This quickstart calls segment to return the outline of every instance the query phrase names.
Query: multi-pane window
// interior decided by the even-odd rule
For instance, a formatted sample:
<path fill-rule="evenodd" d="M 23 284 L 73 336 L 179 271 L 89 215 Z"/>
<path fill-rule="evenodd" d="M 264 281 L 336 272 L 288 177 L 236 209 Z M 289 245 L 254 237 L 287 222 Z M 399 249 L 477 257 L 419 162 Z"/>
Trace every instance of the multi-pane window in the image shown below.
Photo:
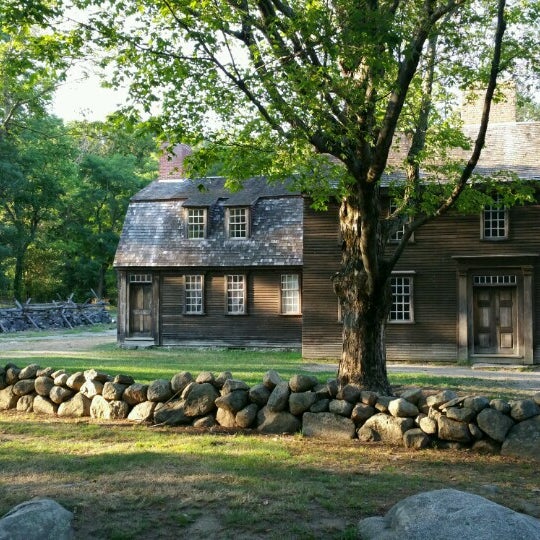
<path fill-rule="evenodd" d="M 389 319 L 392 322 L 411 322 L 414 320 L 413 313 L 413 280 L 412 276 L 392 276 L 391 279 L 392 303 Z"/>
<path fill-rule="evenodd" d="M 188 208 L 188 228 L 187 230 L 189 239 L 202 239 L 206 237 L 206 209 L 202 208 Z"/>
<path fill-rule="evenodd" d="M 299 274 L 283 274 L 281 277 L 281 314 L 300 314 L 300 295 Z"/>
<path fill-rule="evenodd" d="M 482 215 L 482 238 L 494 240 L 498 239 L 504 239 L 508 237 L 508 213 L 506 208 L 502 203 L 500 196 L 496 194 L 493 204 L 484 208 Z"/>
<path fill-rule="evenodd" d="M 228 208 L 228 236 L 231 238 L 247 238 L 249 235 L 249 212 L 247 208 Z"/>
<path fill-rule="evenodd" d="M 203 275 L 185 275 L 185 314 L 203 314 Z"/>
<path fill-rule="evenodd" d="M 226 308 L 227 314 L 246 314 L 246 279 L 244 275 L 239 275 L 228 275 L 226 283 Z"/>

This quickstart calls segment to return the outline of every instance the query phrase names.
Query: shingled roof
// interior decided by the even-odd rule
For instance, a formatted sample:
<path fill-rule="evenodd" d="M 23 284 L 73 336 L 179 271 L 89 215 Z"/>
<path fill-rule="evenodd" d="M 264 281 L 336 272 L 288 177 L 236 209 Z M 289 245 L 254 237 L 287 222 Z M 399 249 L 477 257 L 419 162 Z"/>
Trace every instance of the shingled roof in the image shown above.
<path fill-rule="evenodd" d="M 279 266 L 302 265 L 303 221 L 302 198 L 300 193 L 290 191 L 287 184 L 270 184 L 263 178 L 253 178 L 245 181 L 243 190 L 233 193 L 225 188 L 225 179 L 220 177 L 200 179 L 185 179 L 154 182 L 135 195 L 130 202 L 114 263 L 118 267 L 198 267 Z M 243 206 L 251 208 L 251 236 L 246 239 L 229 239 L 225 231 L 225 210 L 226 206 Z M 197 240 L 187 239 L 186 207 L 208 207 L 207 238 Z"/>

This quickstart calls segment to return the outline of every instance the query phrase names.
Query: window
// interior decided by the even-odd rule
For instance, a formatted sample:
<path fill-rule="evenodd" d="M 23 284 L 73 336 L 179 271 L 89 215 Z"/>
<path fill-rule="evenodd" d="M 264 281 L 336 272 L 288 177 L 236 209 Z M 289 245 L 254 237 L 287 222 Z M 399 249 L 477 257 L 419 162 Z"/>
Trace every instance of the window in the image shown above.
<path fill-rule="evenodd" d="M 508 213 L 506 208 L 502 203 L 500 195 L 495 195 L 493 205 L 486 206 L 482 213 L 482 238 L 488 240 L 506 239 L 508 236 Z"/>
<path fill-rule="evenodd" d="M 398 243 L 403 237 L 405 229 L 405 225 L 401 225 L 389 235 L 389 241 L 393 243 Z M 389 204 L 389 215 L 393 214 L 397 210 L 397 206 L 395 201 L 391 200 Z"/>
<path fill-rule="evenodd" d="M 390 322 L 413 322 L 413 280 L 412 276 L 392 276 L 391 279 L 392 303 L 389 319 Z"/>
<path fill-rule="evenodd" d="M 231 238 L 248 238 L 249 234 L 249 212 L 247 208 L 229 208 L 227 212 L 227 218 L 228 236 Z"/>
<path fill-rule="evenodd" d="M 299 274 L 285 274 L 281 276 L 281 314 L 301 314 L 300 303 L 300 295 Z"/>
<path fill-rule="evenodd" d="M 185 314 L 198 315 L 203 314 L 203 275 L 185 275 Z"/>
<path fill-rule="evenodd" d="M 227 314 L 237 315 L 246 314 L 246 279 L 244 275 L 228 275 L 226 283 L 226 310 Z"/>
<path fill-rule="evenodd" d="M 130 283 L 152 283 L 152 275 L 150 274 L 130 274 L 129 279 Z"/>
<path fill-rule="evenodd" d="M 202 208 L 188 208 L 188 226 L 187 231 L 189 239 L 204 239 L 206 236 L 206 209 Z"/>

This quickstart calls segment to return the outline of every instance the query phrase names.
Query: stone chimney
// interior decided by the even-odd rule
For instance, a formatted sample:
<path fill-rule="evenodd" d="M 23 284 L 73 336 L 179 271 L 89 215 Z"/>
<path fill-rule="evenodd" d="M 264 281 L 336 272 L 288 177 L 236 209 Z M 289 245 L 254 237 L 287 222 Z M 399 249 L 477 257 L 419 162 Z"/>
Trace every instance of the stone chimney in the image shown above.
<path fill-rule="evenodd" d="M 517 118 L 516 91 L 515 83 L 514 82 L 503 83 L 498 86 L 498 90 L 503 94 L 502 99 L 492 102 L 490 114 L 490 124 L 499 123 L 515 123 Z M 483 109 L 484 91 L 480 89 L 472 89 L 462 95 L 461 118 L 464 124 L 480 124 Z"/>
<path fill-rule="evenodd" d="M 159 161 L 159 175 L 158 180 L 161 181 L 183 179 L 185 176 L 184 159 L 192 153 L 191 147 L 185 144 L 178 144 L 172 147 L 172 152 L 165 150 L 171 145 L 165 142 L 161 147 L 161 153 Z"/>

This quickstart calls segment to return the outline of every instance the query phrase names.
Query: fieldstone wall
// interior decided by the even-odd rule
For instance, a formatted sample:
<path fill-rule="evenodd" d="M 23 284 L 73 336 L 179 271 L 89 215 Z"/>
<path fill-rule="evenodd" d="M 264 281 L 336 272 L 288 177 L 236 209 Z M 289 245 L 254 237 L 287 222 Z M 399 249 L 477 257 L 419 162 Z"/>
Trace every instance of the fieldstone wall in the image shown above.
<path fill-rule="evenodd" d="M 195 377 L 189 372 L 178 372 L 170 380 L 159 379 L 147 384 L 139 384 L 129 375 L 110 376 L 93 369 L 70 374 L 63 370 L 43 369 L 35 364 L 20 368 L 11 363 L 0 369 L 0 410 L 15 409 L 19 411 L 70 417 L 89 417 L 107 420 L 123 419 L 160 425 L 206 428 L 256 429 L 260 432 L 277 434 L 302 432 L 303 436 L 347 440 L 357 438 L 363 442 L 381 442 L 416 449 L 431 447 L 446 448 L 471 448 L 476 451 L 503 454 L 540 460 L 540 392 L 527 399 L 507 401 L 479 396 L 458 396 L 454 391 L 446 390 L 433 394 L 420 388 L 408 389 L 397 396 L 382 396 L 351 384 L 340 389 L 335 379 L 322 384 L 314 376 L 296 375 L 284 381 L 276 371 L 268 371 L 260 384 L 251 387 L 228 372 L 217 375 L 204 371 Z"/>

